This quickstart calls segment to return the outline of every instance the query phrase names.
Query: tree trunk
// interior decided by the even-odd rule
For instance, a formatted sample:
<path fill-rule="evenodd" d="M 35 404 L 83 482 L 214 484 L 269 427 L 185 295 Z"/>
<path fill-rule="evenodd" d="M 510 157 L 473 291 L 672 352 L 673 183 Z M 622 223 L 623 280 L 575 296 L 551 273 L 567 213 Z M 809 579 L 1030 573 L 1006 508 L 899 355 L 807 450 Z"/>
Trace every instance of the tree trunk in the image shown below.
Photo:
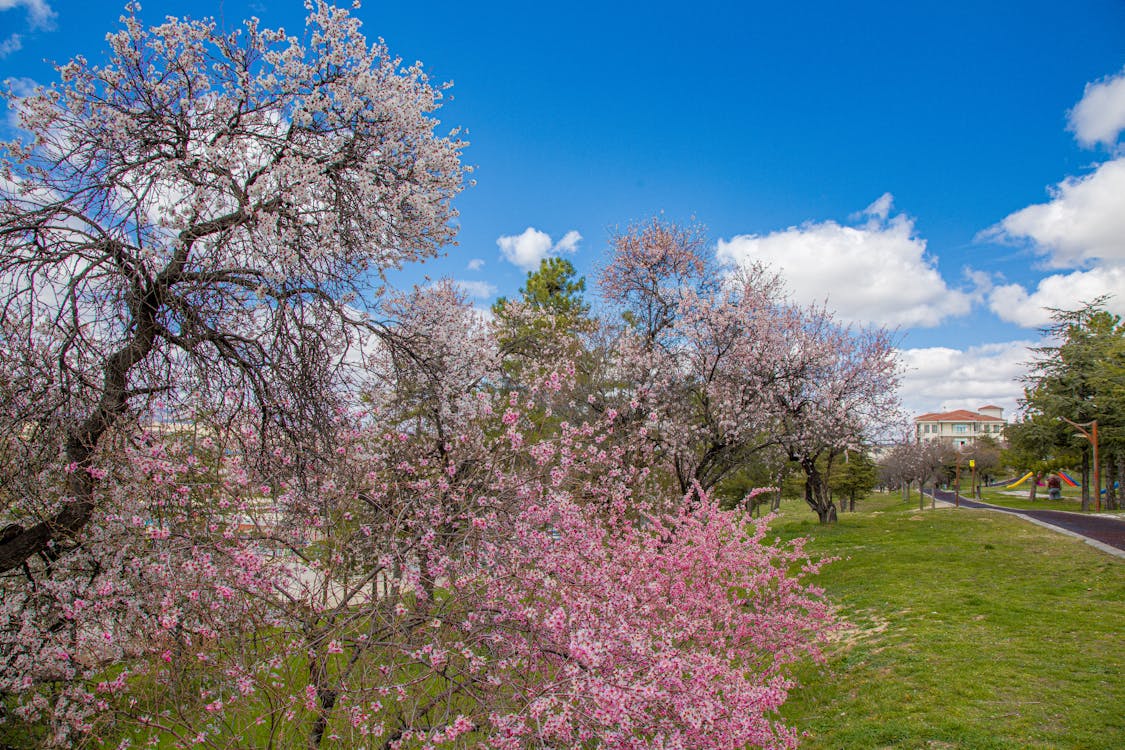
<path fill-rule="evenodd" d="M 1037 498 L 1037 490 L 1040 478 L 1043 475 L 1037 471 L 1031 478 L 1031 482 L 1028 499 L 1034 502 Z"/>
<path fill-rule="evenodd" d="M 111 429 L 126 412 L 130 396 L 128 385 L 130 371 L 153 350 L 157 330 L 155 320 L 158 297 L 153 291 L 154 300 L 146 298 L 140 314 L 134 319 L 135 332 L 125 345 L 106 358 L 103 367 L 103 380 L 100 397 L 92 412 L 68 430 L 64 448 L 67 462 L 74 467 L 67 476 L 67 498 L 55 515 L 28 528 L 13 524 L 6 528 L 0 544 L 0 574 L 21 565 L 32 556 L 45 551 L 53 544 L 82 530 L 93 516 L 95 483 L 91 473 L 98 444 L 104 434 Z"/>
<path fill-rule="evenodd" d="M 1118 464 L 1114 456 L 1111 455 L 1104 468 L 1103 472 L 1104 482 L 1106 490 L 1105 501 L 1106 499 L 1105 507 L 1109 510 L 1115 510 L 1119 508 L 1118 493 L 1117 489 L 1118 479 L 1117 468 L 1118 470 Z"/>
<path fill-rule="evenodd" d="M 309 685 L 316 690 L 316 710 L 315 717 L 306 740 L 308 750 L 318 750 L 323 740 L 332 713 L 338 698 L 338 691 L 331 685 L 327 661 L 330 657 L 323 649 L 323 642 L 309 649 L 308 660 Z M 307 638 L 310 644 L 323 641 L 325 633 L 320 630 L 315 630 Z"/>
<path fill-rule="evenodd" d="M 806 474 L 805 493 L 806 504 L 816 513 L 821 524 L 833 523 L 837 521 L 837 509 L 830 496 L 825 478 L 816 468 L 815 461 L 807 460 L 802 460 L 801 464 Z"/>
<path fill-rule="evenodd" d="M 1091 502 L 1090 483 L 1091 483 L 1090 458 L 1089 451 L 1083 450 L 1081 473 L 1082 477 L 1081 509 L 1088 512 L 1091 508 Z"/>
<path fill-rule="evenodd" d="M 1116 473 L 1118 485 L 1125 477 L 1125 451 L 1120 451 L 1115 454 L 1115 458 L 1117 463 L 1117 469 Z M 1122 498 L 1125 497 L 1125 493 L 1117 492 L 1117 509 L 1123 506 Z M 1125 489 L 1125 487 L 1118 487 L 1118 489 Z"/>

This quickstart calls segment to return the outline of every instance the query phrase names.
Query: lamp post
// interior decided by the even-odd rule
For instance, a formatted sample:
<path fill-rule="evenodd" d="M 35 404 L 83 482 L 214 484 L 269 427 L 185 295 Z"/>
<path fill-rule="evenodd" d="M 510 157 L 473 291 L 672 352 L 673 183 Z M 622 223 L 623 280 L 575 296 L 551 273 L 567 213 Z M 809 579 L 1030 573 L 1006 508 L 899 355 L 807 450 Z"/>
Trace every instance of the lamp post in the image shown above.
<path fill-rule="evenodd" d="M 1101 512 L 1100 493 L 1100 465 L 1097 427 L 1098 423 L 1096 419 L 1080 424 L 1061 416 L 1063 421 L 1076 428 L 1081 436 L 1088 440 L 1092 446 L 1094 469 L 1094 490 L 1096 511 Z"/>

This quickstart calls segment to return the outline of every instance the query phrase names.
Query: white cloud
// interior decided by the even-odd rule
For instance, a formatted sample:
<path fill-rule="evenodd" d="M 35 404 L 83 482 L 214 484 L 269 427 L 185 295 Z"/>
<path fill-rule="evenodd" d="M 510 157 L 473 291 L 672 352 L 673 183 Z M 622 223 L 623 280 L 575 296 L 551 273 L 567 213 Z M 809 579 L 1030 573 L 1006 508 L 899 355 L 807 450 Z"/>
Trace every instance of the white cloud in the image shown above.
<path fill-rule="evenodd" d="M 485 263 L 483 259 L 475 258 L 471 259 L 467 265 L 467 269 L 471 271 L 477 271 L 484 267 Z"/>
<path fill-rule="evenodd" d="M 1067 274 L 1055 274 L 1041 279 L 1033 292 L 1029 292 L 1018 283 L 999 286 L 992 290 L 989 296 L 989 307 L 1001 319 L 1026 327 L 1044 327 L 1052 321 L 1048 309 L 1072 310 L 1103 295 L 1110 295 L 1105 308 L 1117 314 L 1125 315 L 1125 267 L 1110 265 L 1087 271 L 1078 271 Z"/>
<path fill-rule="evenodd" d="M 1125 261 L 1125 157 L 1101 164 L 1094 173 L 1082 178 L 1068 178 L 1051 191 L 1052 200 L 1048 203 L 1029 206 L 1008 216 L 997 226 L 981 234 L 986 239 L 1029 240 L 1046 256 L 1050 266 L 1060 268 L 1075 268 L 1095 260 Z"/>
<path fill-rule="evenodd" d="M 1007 418 L 1011 418 L 1023 393 L 1022 377 L 1028 373 L 1027 363 L 1034 357 L 1028 347 L 1037 345 L 1031 341 L 1012 341 L 981 345 L 963 350 L 941 347 L 906 349 L 900 351 L 905 370 L 899 392 L 905 409 L 911 416 L 934 411 L 946 411 L 963 408 L 973 410 L 985 405 L 1003 406 Z"/>
<path fill-rule="evenodd" d="M 553 252 L 558 253 L 572 253 L 576 251 L 579 243 L 582 238 L 578 231 L 572 230 L 567 232 L 559 242 L 555 246 Z"/>
<path fill-rule="evenodd" d="M 497 244 L 504 258 L 525 271 L 536 270 L 542 259 L 548 256 L 574 252 L 582 238 L 578 232 L 573 230 L 566 233 L 558 243 L 552 243 L 550 235 L 529 226 L 522 234 L 510 236 L 502 236 L 497 239 Z"/>
<path fill-rule="evenodd" d="M 860 212 L 853 214 L 849 217 L 852 221 L 857 221 L 866 217 L 869 224 L 886 221 L 893 206 L 893 194 L 886 192 Z"/>
<path fill-rule="evenodd" d="M 1125 129 L 1125 68 L 1120 73 L 1097 82 L 1087 84 L 1082 98 L 1068 114 L 1068 129 L 1075 133 L 1076 138 L 1082 145 L 1090 147 L 1100 143 L 1110 147 L 1114 146 L 1121 131 Z"/>
<path fill-rule="evenodd" d="M 497 291 L 497 287 L 489 282 L 481 281 L 454 280 L 453 284 L 467 295 L 474 298 L 483 299 L 488 299 L 494 296 Z"/>
<path fill-rule="evenodd" d="M 0 85 L 10 91 L 12 95 L 9 101 L 8 111 L 3 122 L 14 131 L 23 131 L 20 121 L 21 113 L 24 107 L 24 99 L 33 95 L 40 86 L 35 80 L 25 77 L 12 77 L 3 80 Z"/>
<path fill-rule="evenodd" d="M 717 255 L 721 261 L 734 264 L 761 262 L 779 271 L 797 300 L 807 303 L 825 302 L 845 320 L 891 326 L 937 326 L 947 317 L 968 314 L 973 299 L 968 293 L 950 288 L 936 269 L 937 259 L 926 254 L 926 241 L 914 235 L 913 221 L 905 215 L 890 216 L 893 197 L 886 193 L 855 218 L 867 219 L 860 227 L 843 226 L 832 221 L 809 223 L 764 235 L 741 235 L 718 242 Z"/>
<path fill-rule="evenodd" d="M 1125 314 L 1125 157 L 1102 163 L 1092 174 L 1079 178 L 1068 178 L 1051 190 L 1051 202 L 1029 206 L 1012 214 L 981 235 L 986 240 L 1029 242 L 1051 268 L 1079 270 L 1046 276 L 1031 290 L 1015 283 L 998 286 L 989 294 L 989 308 L 1002 319 L 1027 327 L 1040 327 L 1050 322 L 1050 313 L 1044 308 L 1073 309 L 1102 295 L 1112 295 L 1106 307 L 1117 314 Z"/>
<path fill-rule="evenodd" d="M 26 7 L 29 25 L 32 29 L 54 29 L 54 21 L 58 16 L 45 0 L 0 0 L 0 12 L 20 7 Z"/>
<path fill-rule="evenodd" d="M 1001 319 L 1027 327 L 1040 327 L 1051 323 L 1051 315 L 1047 308 L 1072 310 L 1103 295 L 1108 295 L 1107 309 L 1119 314 L 1125 313 L 1125 156 L 1102 163 L 1092 173 L 1079 177 L 1069 177 L 1049 190 L 1050 201 L 1022 208 L 978 235 L 978 241 L 1027 242 L 1050 269 L 1075 269 L 1068 273 L 1056 273 L 1040 279 L 1032 290 L 1019 284 L 1006 284 L 987 290 L 990 309 Z M 1087 85 L 1083 97 L 1068 114 L 1068 126 L 1082 145 L 1091 146 L 1100 143 L 1113 147 L 1125 125 L 1125 68 L 1119 74 Z"/>
<path fill-rule="evenodd" d="M 22 48 L 22 38 L 20 34 L 12 34 L 7 38 L 0 42 L 0 59 L 1 59 Z"/>

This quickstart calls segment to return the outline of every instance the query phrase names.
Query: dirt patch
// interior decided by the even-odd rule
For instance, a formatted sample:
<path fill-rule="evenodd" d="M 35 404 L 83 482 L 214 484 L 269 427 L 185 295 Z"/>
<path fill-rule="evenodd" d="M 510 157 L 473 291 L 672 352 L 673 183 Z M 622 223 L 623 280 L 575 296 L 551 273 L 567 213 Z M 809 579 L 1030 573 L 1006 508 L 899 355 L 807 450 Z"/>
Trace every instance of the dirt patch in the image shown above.
<path fill-rule="evenodd" d="M 847 651 L 859 644 L 871 641 L 888 629 L 890 622 L 887 618 L 871 610 L 857 611 L 852 617 L 842 617 L 839 625 L 828 637 L 829 642 L 842 651 Z"/>

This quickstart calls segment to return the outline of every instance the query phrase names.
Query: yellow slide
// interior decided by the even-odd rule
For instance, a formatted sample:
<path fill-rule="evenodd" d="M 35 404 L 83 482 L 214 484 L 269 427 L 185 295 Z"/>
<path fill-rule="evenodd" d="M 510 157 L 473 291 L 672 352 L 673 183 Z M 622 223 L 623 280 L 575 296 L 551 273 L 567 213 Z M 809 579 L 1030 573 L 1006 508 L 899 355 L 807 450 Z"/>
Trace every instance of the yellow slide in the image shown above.
<path fill-rule="evenodd" d="M 1009 484 L 1004 486 L 1004 489 L 1012 489 L 1017 487 L 1022 484 L 1034 475 L 1034 472 L 1029 472 L 1019 479 Z"/>

